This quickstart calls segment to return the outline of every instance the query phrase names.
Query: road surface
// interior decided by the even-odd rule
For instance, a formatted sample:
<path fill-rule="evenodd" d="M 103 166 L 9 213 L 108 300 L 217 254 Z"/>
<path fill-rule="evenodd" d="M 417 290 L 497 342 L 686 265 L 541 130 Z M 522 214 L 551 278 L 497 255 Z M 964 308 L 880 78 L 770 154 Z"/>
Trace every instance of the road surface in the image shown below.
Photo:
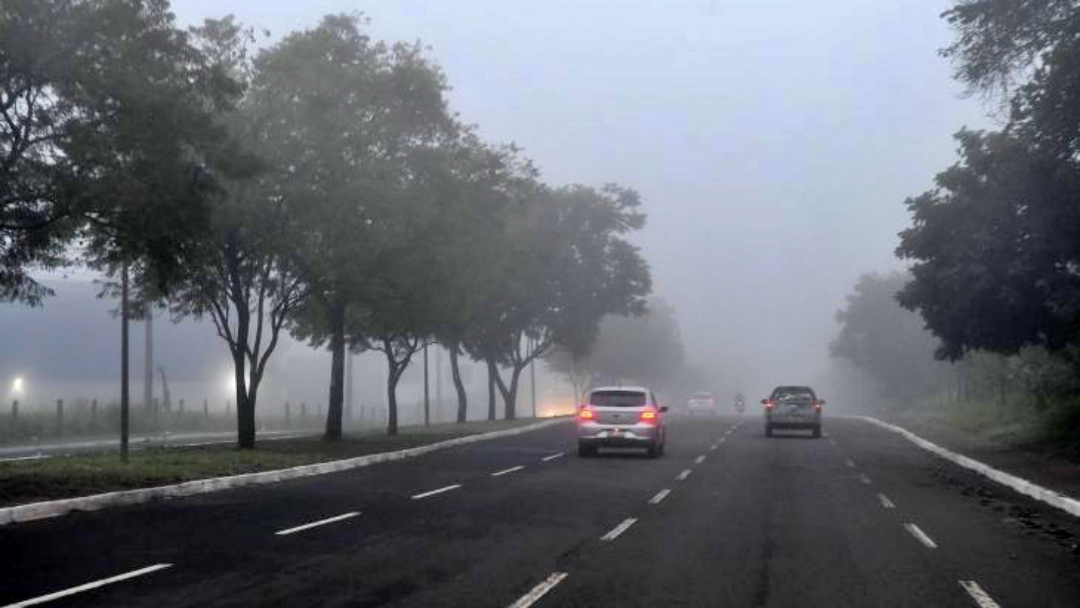
<path fill-rule="evenodd" d="M 1078 521 L 996 486 L 924 452 L 896 435 L 857 420 L 828 419 L 825 438 L 815 440 L 795 433 L 767 440 L 759 418 L 672 419 L 667 456 L 656 460 L 622 454 L 582 459 L 572 452 L 572 423 L 521 435 L 463 446 L 407 461 L 267 486 L 0 527 L 0 606 L 41 598 L 63 606 L 403 606 L 676 607 L 745 606 L 1070 606 L 1080 602 L 1080 557 L 1076 548 Z"/>

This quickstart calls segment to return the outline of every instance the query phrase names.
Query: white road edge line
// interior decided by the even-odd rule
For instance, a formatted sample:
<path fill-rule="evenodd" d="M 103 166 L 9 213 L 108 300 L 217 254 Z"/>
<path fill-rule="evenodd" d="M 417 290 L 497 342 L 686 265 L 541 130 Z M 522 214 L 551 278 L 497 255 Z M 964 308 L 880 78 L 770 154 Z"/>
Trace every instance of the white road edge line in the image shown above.
<path fill-rule="evenodd" d="M 614 540 L 632 526 L 638 520 L 635 518 L 628 518 L 600 538 L 601 541 L 607 541 L 609 542 Z"/>
<path fill-rule="evenodd" d="M 855 416 L 854 418 L 862 420 L 898 434 L 925 450 L 967 469 L 972 470 L 1000 484 L 1080 518 L 1080 501 L 1016 476 L 994 468 L 971 458 L 944 448 L 922 438 L 901 427 L 867 416 Z"/>
<path fill-rule="evenodd" d="M 291 528 L 285 529 L 275 532 L 275 535 L 282 536 L 288 535 L 316 527 L 352 518 L 361 514 L 357 511 L 353 511 L 344 514 L 305 524 Z"/>
<path fill-rule="evenodd" d="M 932 549 L 937 548 L 936 543 L 914 523 L 905 523 L 904 526 L 907 531 L 926 547 Z"/>
<path fill-rule="evenodd" d="M 492 473 L 491 474 L 492 477 L 497 477 L 505 475 L 514 472 L 522 470 L 525 468 L 523 465 L 513 467 Z"/>
<path fill-rule="evenodd" d="M 541 460 L 546 462 L 547 461 L 553 460 L 560 457 L 564 456 L 565 452 L 558 452 L 560 453 L 553 454 L 542 458 Z"/>
<path fill-rule="evenodd" d="M 975 602 L 981 608 L 1000 608 L 999 604 L 994 601 L 974 580 L 960 580 L 959 584 Z"/>
<path fill-rule="evenodd" d="M 685 469 L 677 475 L 675 479 L 679 481 L 683 481 L 690 475 L 692 471 L 689 469 Z"/>
<path fill-rule="evenodd" d="M 526 594 L 508 607 L 510 608 L 527 608 L 532 605 L 546 594 L 569 575 L 564 572 L 554 572 L 546 579 L 537 585 Z"/>
<path fill-rule="evenodd" d="M 49 455 L 41 454 L 36 455 L 16 457 L 0 458 L 0 462 L 19 462 L 39 460 L 51 458 Z"/>
<path fill-rule="evenodd" d="M 882 493 L 878 493 L 878 498 L 883 507 L 887 509 L 894 509 L 896 506 L 889 498 Z"/>
<path fill-rule="evenodd" d="M 425 492 L 413 495 L 410 498 L 414 500 L 421 499 L 442 493 L 457 489 L 461 487 L 461 484 L 454 484 L 449 486 L 448 486 Z"/>
<path fill-rule="evenodd" d="M 654 505 L 658 504 L 666 498 L 670 494 L 671 490 L 669 489 L 664 489 L 660 491 L 647 502 Z"/>
<path fill-rule="evenodd" d="M 7 605 L 2 608 L 22 608 L 41 604 L 101 587 L 110 584 L 134 578 L 171 567 L 170 563 L 161 563 L 115 576 L 102 579 L 74 587 Z"/>
<path fill-rule="evenodd" d="M 700 455 L 696 458 L 695 457 L 695 462 L 696 464 L 700 464 L 706 459 L 705 455 Z"/>

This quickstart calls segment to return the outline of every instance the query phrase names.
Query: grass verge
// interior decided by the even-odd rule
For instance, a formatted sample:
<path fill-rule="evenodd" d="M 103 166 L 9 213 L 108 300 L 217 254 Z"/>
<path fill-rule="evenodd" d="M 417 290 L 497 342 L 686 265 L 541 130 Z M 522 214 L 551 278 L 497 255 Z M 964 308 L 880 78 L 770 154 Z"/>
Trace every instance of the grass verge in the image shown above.
<path fill-rule="evenodd" d="M 342 442 L 327 442 L 315 437 L 260 442 L 255 450 L 241 451 L 229 445 L 217 445 L 177 448 L 153 448 L 131 452 L 129 464 L 121 463 L 116 453 L 61 456 L 41 460 L 0 463 L 0 507 L 114 491 L 152 487 L 208 478 L 266 471 L 415 447 L 453 438 L 518 427 L 534 423 L 535 419 L 468 422 L 464 424 L 440 424 L 428 426 L 402 427 L 399 435 L 392 437 L 373 431 L 347 436 Z"/>

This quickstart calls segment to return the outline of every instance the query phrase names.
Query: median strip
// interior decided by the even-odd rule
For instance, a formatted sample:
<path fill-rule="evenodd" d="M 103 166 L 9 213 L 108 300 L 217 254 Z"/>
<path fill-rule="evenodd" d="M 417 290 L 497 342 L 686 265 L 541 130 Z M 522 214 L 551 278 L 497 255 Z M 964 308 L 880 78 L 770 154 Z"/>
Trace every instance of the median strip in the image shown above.
<path fill-rule="evenodd" d="M 501 476 L 518 471 L 523 470 L 525 467 L 521 465 L 513 467 L 492 473 L 491 474 L 492 477 L 497 477 Z"/>
<path fill-rule="evenodd" d="M 633 525 L 638 520 L 635 518 L 628 518 L 622 522 L 599 539 L 603 541 L 609 542 L 614 540 L 622 534 Z"/>
<path fill-rule="evenodd" d="M 171 567 L 172 564 L 160 563 L 111 577 L 97 580 L 92 582 L 7 605 L 1 608 L 21 608 L 38 605 L 55 600 L 67 597 L 115 583 L 145 575 Z"/>
<path fill-rule="evenodd" d="M 994 601 L 974 580 L 960 580 L 959 584 L 968 594 L 980 608 L 1000 608 L 999 604 Z"/>
<path fill-rule="evenodd" d="M 220 477 L 214 477 L 132 490 L 122 490 L 0 508 L 0 525 L 55 517 L 76 511 L 93 511 L 109 507 L 146 503 L 155 500 L 177 498 L 248 486 L 275 483 L 288 480 L 333 473 L 383 463 L 415 458 L 432 452 L 483 441 L 517 435 L 566 422 L 560 418 L 508 429 L 462 436 L 415 447 L 348 458 L 273 470 Z"/>
<path fill-rule="evenodd" d="M 569 575 L 564 572 L 554 572 L 546 579 L 537 585 L 526 594 L 509 606 L 509 608 L 527 608 L 531 606 L 567 577 Z"/>
<path fill-rule="evenodd" d="M 905 523 L 904 526 L 907 531 L 921 543 L 928 548 L 932 549 L 937 548 L 937 544 L 924 532 L 914 523 Z"/>
<path fill-rule="evenodd" d="M 293 534 L 302 531 L 332 523 L 352 518 L 361 514 L 355 511 L 340 515 L 282 530 L 275 532 L 275 535 L 282 536 Z"/>
<path fill-rule="evenodd" d="M 421 499 L 436 495 L 457 489 L 463 486 L 460 484 L 454 484 L 452 485 L 429 491 L 410 496 L 414 500 Z"/>

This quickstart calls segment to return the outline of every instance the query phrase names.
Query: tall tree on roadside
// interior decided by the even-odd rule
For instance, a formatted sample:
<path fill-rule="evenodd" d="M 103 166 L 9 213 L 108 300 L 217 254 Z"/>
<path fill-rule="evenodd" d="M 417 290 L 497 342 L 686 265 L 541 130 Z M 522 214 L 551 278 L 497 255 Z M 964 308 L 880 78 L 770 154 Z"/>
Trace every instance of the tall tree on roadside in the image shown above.
<path fill-rule="evenodd" d="M 583 186 L 539 190 L 511 221 L 507 232 L 508 251 L 502 260 L 494 261 L 500 269 L 497 294 L 489 301 L 484 326 L 479 328 L 471 350 L 485 360 L 503 398 L 506 418 L 515 419 L 517 391 L 521 372 L 534 360 L 543 356 L 558 345 L 573 352 L 585 352 L 596 336 L 601 318 L 608 314 L 638 314 L 644 310 L 644 298 L 652 288 L 648 269 L 637 248 L 624 238 L 644 225 L 645 216 L 639 211 L 640 198 L 636 191 L 609 184 L 600 190 Z M 508 366 L 509 378 L 504 380 L 496 365 Z"/>
<path fill-rule="evenodd" d="M 296 314 L 292 333 L 319 346 L 329 343 L 332 356 L 325 439 L 338 440 L 342 435 L 346 322 L 350 309 L 370 298 L 365 289 L 387 247 L 387 221 L 398 214 L 388 208 L 400 204 L 404 190 L 411 188 L 421 168 L 417 152 L 452 138 L 456 127 L 447 110 L 444 94 L 447 87 L 442 73 L 424 57 L 421 45 L 377 43 L 361 32 L 357 17 L 331 14 L 318 27 L 290 35 L 260 58 L 258 92 L 274 110 L 264 133 L 263 155 L 281 176 L 281 199 L 296 223 L 297 263 L 308 285 L 309 303 Z"/>
<path fill-rule="evenodd" d="M 282 195 L 283 176 L 261 161 L 238 149 L 233 157 L 236 179 L 223 178 L 216 196 L 210 226 L 203 237 L 192 244 L 197 248 L 182 288 L 169 295 L 173 316 L 210 316 L 220 337 L 226 342 L 232 357 L 238 431 L 238 448 L 251 450 L 256 445 L 256 399 L 269 362 L 290 314 L 305 300 L 306 288 L 297 266 L 293 237 L 297 226 Z M 274 104 L 278 101 L 265 94 L 265 82 L 259 78 L 262 56 L 250 64 L 246 50 L 251 34 L 229 19 L 207 22 L 196 32 L 204 48 L 222 63 L 221 72 L 242 80 L 249 86 L 237 112 L 226 117 L 231 133 L 249 150 L 259 149 L 268 138 L 267 132 L 275 115 Z"/>

